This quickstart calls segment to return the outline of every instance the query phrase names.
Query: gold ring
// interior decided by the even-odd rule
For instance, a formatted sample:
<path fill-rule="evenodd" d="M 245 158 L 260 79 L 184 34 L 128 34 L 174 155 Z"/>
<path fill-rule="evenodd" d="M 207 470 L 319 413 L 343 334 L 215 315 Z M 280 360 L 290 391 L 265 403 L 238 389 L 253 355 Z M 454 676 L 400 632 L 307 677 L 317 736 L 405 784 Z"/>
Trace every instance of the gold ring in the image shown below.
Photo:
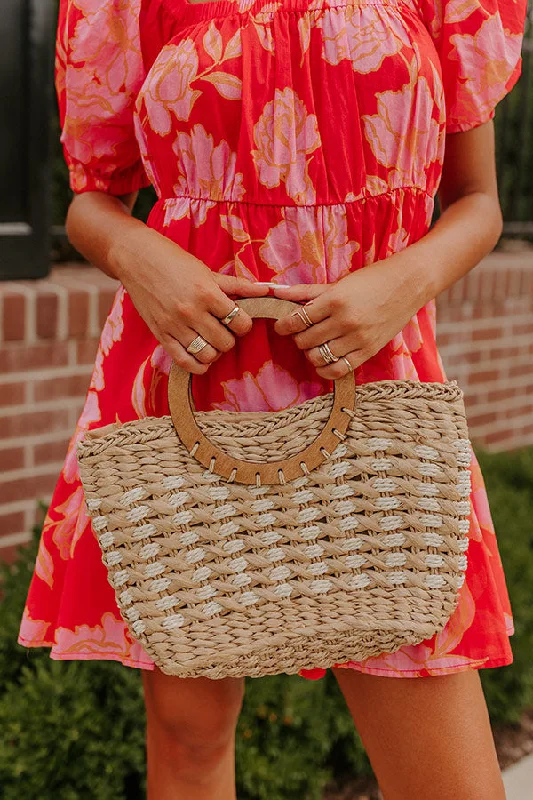
<path fill-rule="evenodd" d="M 227 326 L 230 324 L 237 315 L 241 309 L 238 305 L 235 305 L 231 312 L 222 319 L 221 318 L 221 323 Z"/>
<path fill-rule="evenodd" d="M 209 344 L 202 336 L 198 335 L 191 343 L 186 349 L 189 354 L 195 355 L 202 351 Z"/>
<path fill-rule="evenodd" d="M 310 327 L 315 323 L 311 320 L 305 307 L 301 307 L 292 314 L 298 316 L 303 323 L 308 329 Z"/>
<path fill-rule="evenodd" d="M 319 346 L 319 351 L 325 364 L 327 365 L 335 363 L 339 361 L 339 357 L 336 357 L 332 352 L 328 344 L 326 343 Z"/>
<path fill-rule="evenodd" d="M 351 364 L 347 357 L 343 356 L 340 359 L 344 361 L 348 368 L 349 372 L 353 372 L 354 371 L 354 367 Z"/>

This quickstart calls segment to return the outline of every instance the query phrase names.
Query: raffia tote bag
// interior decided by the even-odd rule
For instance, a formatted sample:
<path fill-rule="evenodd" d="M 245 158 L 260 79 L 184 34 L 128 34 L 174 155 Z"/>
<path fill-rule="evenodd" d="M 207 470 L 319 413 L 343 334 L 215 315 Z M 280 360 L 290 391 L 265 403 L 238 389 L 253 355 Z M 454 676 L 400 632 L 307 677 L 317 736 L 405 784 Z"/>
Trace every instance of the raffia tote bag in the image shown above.
<path fill-rule="evenodd" d="M 134 637 L 165 673 L 185 677 L 260 676 L 360 660 L 422 641 L 442 629 L 456 606 L 466 567 L 470 506 L 470 449 L 461 390 L 454 384 L 385 381 L 356 387 L 352 374 L 336 382 L 334 392 L 277 413 L 193 412 L 189 374 L 174 365 L 169 380 L 170 417 L 143 419 L 88 432 L 77 451 L 88 511 L 120 609 Z M 280 318 L 297 307 L 286 301 L 268 298 L 239 302 L 252 317 Z"/>

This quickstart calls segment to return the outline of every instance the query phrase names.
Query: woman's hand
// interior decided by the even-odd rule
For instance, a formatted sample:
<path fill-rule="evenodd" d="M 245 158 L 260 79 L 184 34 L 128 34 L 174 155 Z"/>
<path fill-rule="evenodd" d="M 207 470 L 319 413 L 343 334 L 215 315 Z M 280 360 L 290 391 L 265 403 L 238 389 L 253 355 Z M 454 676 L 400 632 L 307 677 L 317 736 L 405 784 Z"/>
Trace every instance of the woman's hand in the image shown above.
<path fill-rule="evenodd" d="M 235 336 L 245 335 L 252 326 L 252 319 L 241 309 L 227 327 L 220 321 L 233 310 L 236 304 L 229 296 L 256 297 L 267 294 L 268 288 L 245 279 L 213 273 L 206 265 L 165 237 L 151 229 L 143 228 L 136 235 L 135 256 L 130 245 L 126 251 L 119 249 L 114 258 L 114 272 L 123 284 L 139 313 L 154 335 L 177 364 L 196 374 L 203 374 L 221 353 L 229 351 L 235 345 Z M 187 348 L 199 334 L 209 344 L 194 356 L 187 353 Z"/>
<path fill-rule="evenodd" d="M 308 328 L 303 320 L 296 312 L 276 322 L 276 331 L 282 335 L 293 335 L 297 345 L 316 368 L 321 377 L 332 380 L 342 377 L 348 370 L 348 362 L 353 370 L 374 355 L 401 331 L 425 301 L 417 288 L 409 278 L 410 274 L 404 252 L 390 258 L 359 270 L 331 285 L 301 285 L 275 290 L 276 296 L 301 303 L 306 302 L 305 310 L 313 325 Z M 327 343 L 334 356 L 340 358 L 334 364 L 326 365 L 318 347 Z"/>

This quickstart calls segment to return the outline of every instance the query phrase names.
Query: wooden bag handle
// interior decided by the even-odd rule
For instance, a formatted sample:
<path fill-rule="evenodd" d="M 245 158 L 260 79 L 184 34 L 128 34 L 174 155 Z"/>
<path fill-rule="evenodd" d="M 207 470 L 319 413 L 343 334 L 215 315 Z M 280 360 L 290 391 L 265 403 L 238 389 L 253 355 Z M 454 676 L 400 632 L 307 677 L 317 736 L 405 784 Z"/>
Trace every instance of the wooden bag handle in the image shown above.
<path fill-rule="evenodd" d="M 224 453 L 203 434 L 195 419 L 191 391 L 191 374 L 183 368 L 173 363 L 169 378 L 168 396 L 171 415 L 175 429 L 184 446 L 199 463 L 222 477 L 244 484 L 278 484 L 295 479 L 318 467 L 338 445 L 350 422 L 350 414 L 342 409 L 354 410 L 355 400 L 355 383 L 353 374 L 349 373 L 335 382 L 334 403 L 326 426 L 315 440 L 299 454 L 279 461 L 266 463 L 250 462 L 236 459 Z M 296 303 L 271 297 L 239 300 L 239 306 L 253 318 L 280 319 L 299 307 Z"/>

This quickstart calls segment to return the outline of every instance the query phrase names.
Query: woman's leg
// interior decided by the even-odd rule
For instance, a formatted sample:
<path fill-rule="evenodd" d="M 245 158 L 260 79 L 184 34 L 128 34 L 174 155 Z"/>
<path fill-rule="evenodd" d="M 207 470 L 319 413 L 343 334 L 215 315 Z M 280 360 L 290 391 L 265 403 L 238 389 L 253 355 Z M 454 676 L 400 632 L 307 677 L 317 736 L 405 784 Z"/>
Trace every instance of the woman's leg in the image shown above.
<path fill-rule="evenodd" d="M 335 669 L 335 674 L 373 767 L 385 800 L 506 800 L 485 702 L 478 673 L 472 670 L 447 676 L 408 679 L 366 675 L 349 669 Z"/>
<path fill-rule="evenodd" d="M 143 676 L 147 718 L 148 800 L 235 800 L 235 769 L 234 760 L 235 730 L 243 699 L 244 681 L 240 679 L 209 680 L 205 678 L 183 679 L 167 676 L 156 668 L 153 672 L 144 671 Z"/>

